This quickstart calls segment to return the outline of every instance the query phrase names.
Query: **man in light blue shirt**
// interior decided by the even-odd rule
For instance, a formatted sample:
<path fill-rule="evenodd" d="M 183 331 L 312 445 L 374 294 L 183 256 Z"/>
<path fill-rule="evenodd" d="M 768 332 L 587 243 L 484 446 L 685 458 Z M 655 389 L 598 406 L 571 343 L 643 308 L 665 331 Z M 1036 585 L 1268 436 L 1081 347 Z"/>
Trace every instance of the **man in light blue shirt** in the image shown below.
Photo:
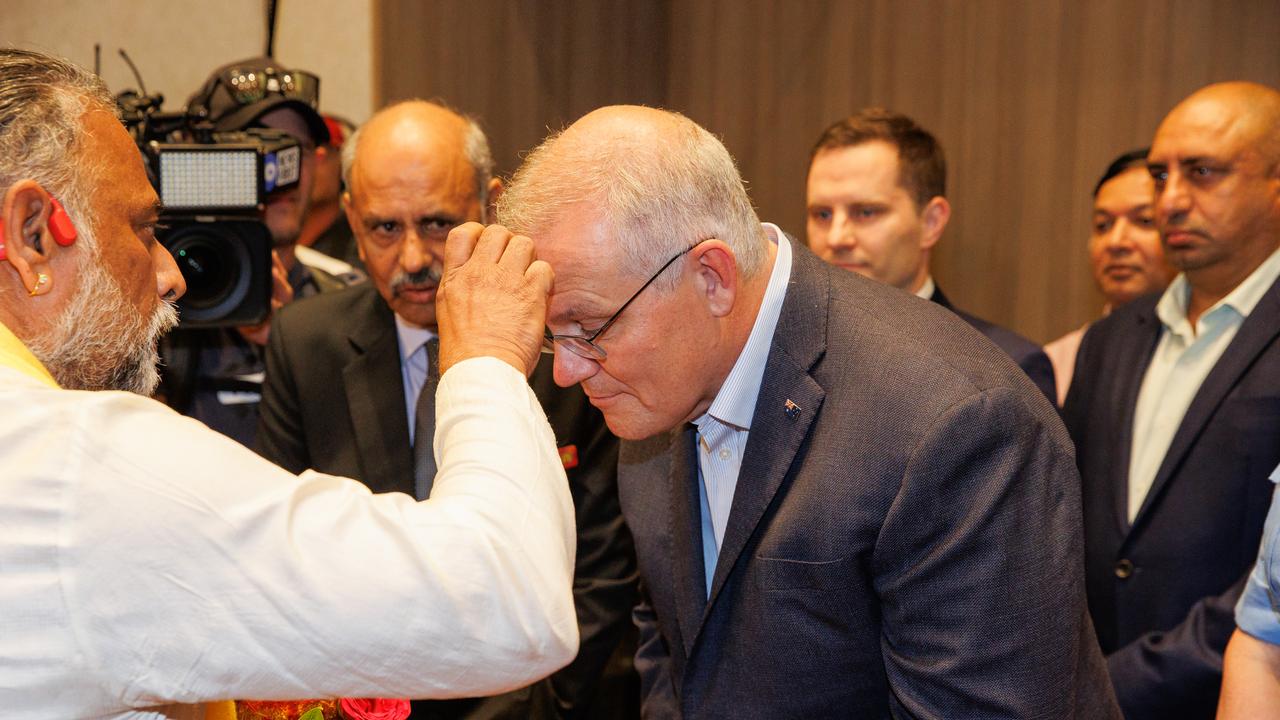
<path fill-rule="evenodd" d="M 682 115 L 622 105 L 592 112 L 530 153 L 497 205 L 500 221 L 528 237 L 556 273 L 545 348 L 553 352 L 556 383 L 580 386 L 620 438 L 619 493 L 647 591 L 633 614 L 640 633 L 637 660 L 645 718 L 968 717 L 979 707 L 984 718 L 1119 717 L 1083 602 L 1078 483 L 1068 438 L 1053 407 L 1013 360 L 940 305 L 829 265 L 756 215 L 728 150 L 711 134 Z"/>
<path fill-rule="evenodd" d="M 1259 557 L 1236 610 L 1237 629 L 1228 645 L 1225 655 L 1223 688 L 1219 717 L 1228 720 L 1247 720 L 1264 717 L 1280 717 L 1280 494 L 1275 494 L 1263 533 Z M 1280 482 L 1280 466 L 1269 477 L 1273 483 Z"/>

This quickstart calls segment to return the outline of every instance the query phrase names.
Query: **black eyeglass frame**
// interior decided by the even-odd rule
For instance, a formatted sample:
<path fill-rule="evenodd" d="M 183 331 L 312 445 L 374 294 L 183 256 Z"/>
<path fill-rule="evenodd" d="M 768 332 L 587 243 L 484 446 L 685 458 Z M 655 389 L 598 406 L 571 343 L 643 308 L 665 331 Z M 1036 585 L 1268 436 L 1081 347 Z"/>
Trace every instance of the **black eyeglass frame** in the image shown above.
<path fill-rule="evenodd" d="M 567 350 L 583 358 L 600 361 L 607 358 L 607 352 L 594 341 L 608 330 L 633 301 L 674 263 L 706 240 L 704 239 L 697 242 L 673 256 L 668 260 L 597 330 L 589 336 L 579 335 L 557 335 L 552 333 L 549 328 L 544 328 L 544 336 L 541 352 L 553 355 L 557 342 Z"/>

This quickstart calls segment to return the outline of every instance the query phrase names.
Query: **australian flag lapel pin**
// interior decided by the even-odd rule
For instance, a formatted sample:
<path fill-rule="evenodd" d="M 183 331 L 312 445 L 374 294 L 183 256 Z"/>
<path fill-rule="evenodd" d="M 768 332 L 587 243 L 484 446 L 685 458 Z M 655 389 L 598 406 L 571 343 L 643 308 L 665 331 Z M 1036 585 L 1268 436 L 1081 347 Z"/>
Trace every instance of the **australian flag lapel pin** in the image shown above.
<path fill-rule="evenodd" d="M 801 409 L 797 404 L 790 399 L 786 399 L 784 412 L 789 419 L 794 420 L 800 415 Z"/>

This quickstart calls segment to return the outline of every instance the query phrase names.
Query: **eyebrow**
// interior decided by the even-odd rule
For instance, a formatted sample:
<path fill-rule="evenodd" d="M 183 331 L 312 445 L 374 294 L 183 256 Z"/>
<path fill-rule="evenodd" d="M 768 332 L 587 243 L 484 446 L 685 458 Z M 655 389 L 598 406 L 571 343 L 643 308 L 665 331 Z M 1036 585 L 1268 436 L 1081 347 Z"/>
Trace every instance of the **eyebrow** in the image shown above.
<path fill-rule="evenodd" d="M 1202 155 L 1193 156 L 1177 159 L 1174 164 L 1181 166 L 1188 166 L 1200 164 L 1229 164 L 1233 161 L 1231 159 Z M 1164 161 L 1160 161 L 1152 160 L 1148 162 L 1148 168 L 1166 168 L 1171 163 Z"/>
<path fill-rule="evenodd" d="M 1116 211 L 1101 207 L 1094 207 L 1092 212 L 1096 215 L 1101 214 L 1111 215 L 1119 213 L 1126 213 L 1150 209 L 1154 208 L 1154 203 L 1147 202 L 1125 208 L 1124 210 Z"/>
<path fill-rule="evenodd" d="M 156 218 L 164 211 L 163 203 L 158 199 L 141 206 L 133 213 L 133 221 L 149 220 Z"/>
<path fill-rule="evenodd" d="M 441 221 L 453 224 L 461 224 L 462 219 L 446 213 L 426 213 L 413 217 L 413 223 L 420 223 L 434 221 Z M 393 222 L 397 223 L 401 221 L 401 217 L 397 215 L 386 215 L 370 213 L 365 215 L 364 224 L 368 227 L 373 227 L 384 223 Z"/>
<path fill-rule="evenodd" d="M 447 213 L 435 212 L 437 213 L 428 213 L 417 216 L 416 221 L 419 223 L 431 221 L 440 221 L 452 224 L 460 224 L 462 219 L 454 215 Z"/>
<path fill-rule="evenodd" d="M 581 305 L 580 303 L 568 306 L 565 310 L 552 314 L 549 313 L 547 319 L 550 322 L 580 322 L 584 320 L 598 319 L 602 320 L 608 318 L 616 309 L 603 311 Z"/>

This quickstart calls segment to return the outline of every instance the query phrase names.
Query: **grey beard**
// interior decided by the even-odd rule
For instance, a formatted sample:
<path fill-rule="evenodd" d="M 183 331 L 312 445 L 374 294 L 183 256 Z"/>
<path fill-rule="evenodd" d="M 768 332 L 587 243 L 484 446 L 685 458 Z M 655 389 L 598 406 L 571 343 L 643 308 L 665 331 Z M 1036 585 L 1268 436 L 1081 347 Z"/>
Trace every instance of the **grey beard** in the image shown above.
<path fill-rule="evenodd" d="M 79 276 L 80 288 L 48 331 L 26 341 L 30 350 L 45 366 L 62 388 L 84 390 L 120 390 L 150 396 L 159 384 L 157 340 L 178 323 L 176 307 L 170 301 L 163 301 L 149 318 L 142 318 L 124 295 L 117 282 L 102 267 L 97 252 L 86 257 Z"/>

